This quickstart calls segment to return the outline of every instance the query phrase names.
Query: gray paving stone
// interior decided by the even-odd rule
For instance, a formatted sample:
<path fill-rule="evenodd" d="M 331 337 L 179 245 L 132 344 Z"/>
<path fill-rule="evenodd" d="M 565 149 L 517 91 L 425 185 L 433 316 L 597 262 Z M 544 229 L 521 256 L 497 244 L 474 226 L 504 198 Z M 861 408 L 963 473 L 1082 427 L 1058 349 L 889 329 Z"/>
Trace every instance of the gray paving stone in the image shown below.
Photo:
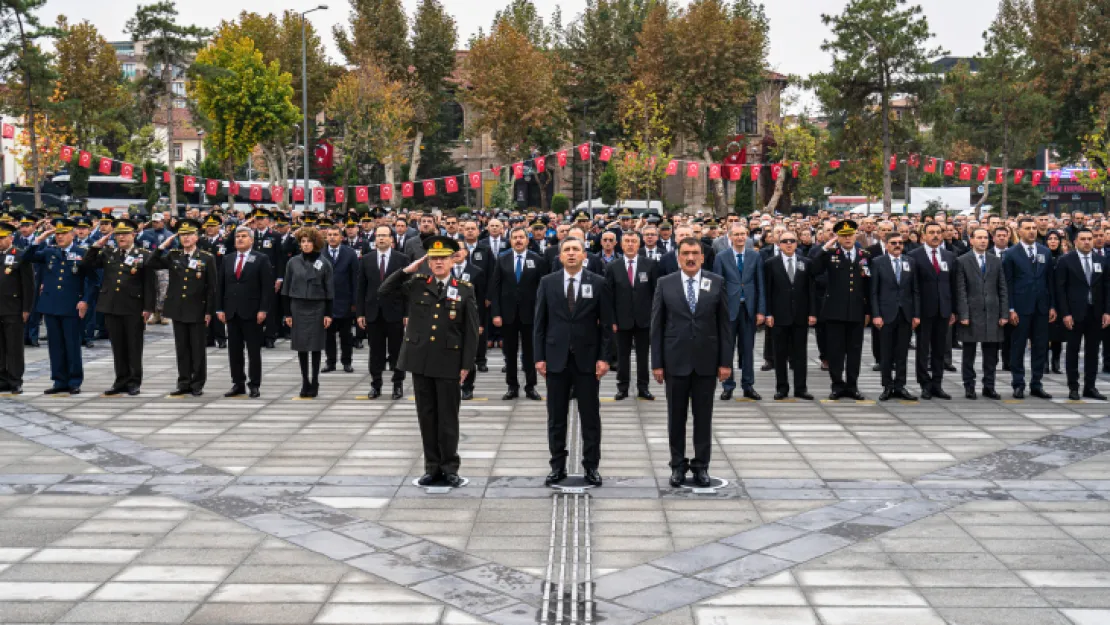
<path fill-rule="evenodd" d="M 678 573 L 646 564 L 600 577 L 595 581 L 595 593 L 597 597 L 611 599 L 631 594 L 650 587 L 681 577 Z"/>
<path fill-rule="evenodd" d="M 347 560 L 354 557 L 374 552 L 373 548 L 366 544 L 331 531 L 318 531 L 287 537 L 288 541 L 336 560 Z"/>
<path fill-rule="evenodd" d="M 752 554 L 697 574 L 695 577 L 722 586 L 732 588 L 743 586 L 751 582 L 779 572 L 794 566 L 794 562 L 761 554 Z"/>
<path fill-rule="evenodd" d="M 512 597 L 489 589 L 453 575 L 449 575 L 434 579 L 412 586 L 413 590 L 438 599 L 450 605 L 475 614 L 484 615 L 516 604 L 516 600 Z"/>
<path fill-rule="evenodd" d="M 815 531 L 861 516 L 858 512 L 832 506 L 827 506 L 789 517 L 779 519 L 777 523 L 811 531 Z"/>
<path fill-rule="evenodd" d="M 359 569 L 395 583 L 406 586 L 443 576 L 444 572 L 415 565 L 406 558 L 389 553 L 374 553 L 348 560 L 347 564 Z"/>
<path fill-rule="evenodd" d="M 239 518 L 239 522 L 279 538 L 284 538 L 319 531 L 319 526 L 304 522 L 282 514 L 275 514 L 271 513 Z"/>
<path fill-rule="evenodd" d="M 731 561 L 748 554 L 749 551 L 733 547 L 720 543 L 710 543 L 685 550 L 655 560 L 650 563 L 656 567 L 671 570 L 684 575 L 691 575 L 697 572 Z"/>
<path fill-rule="evenodd" d="M 762 550 L 763 554 L 795 562 L 804 562 L 850 545 L 855 542 L 846 538 L 820 533 L 811 533 L 774 547 Z"/>
<path fill-rule="evenodd" d="M 377 549 L 384 550 L 392 550 L 420 542 L 419 538 L 383 526 L 376 523 L 364 522 L 337 528 L 334 531 L 368 544 Z"/>
<path fill-rule="evenodd" d="M 750 551 L 757 551 L 773 545 L 783 543 L 806 534 L 804 530 L 776 523 L 771 523 L 720 540 L 723 544 Z"/>
<path fill-rule="evenodd" d="M 487 564 L 485 560 L 468 555 L 464 552 L 427 541 L 422 541 L 393 551 L 398 555 L 402 556 L 421 566 L 449 573 L 455 573 Z"/>
<path fill-rule="evenodd" d="M 456 576 L 462 578 L 532 605 L 539 605 L 542 600 L 542 591 L 543 582 L 538 578 L 508 567 L 497 564 L 488 564 L 457 573 Z"/>
<path fill-rule="evenodd" d="M 97 602 L 89 601 L 77 605 L 58 621 L 64 623 L 183 623 L 196 608 L 198 604 L 190 603 L 141 602 Z"/>
<path fill-rule="evenodd" d="M 724 587 L 704 581 L 688 578 L 678 578 L 616 599 L 615 603 L 646 613 L 657 614 L 664 613 L 725 591 Z"/>

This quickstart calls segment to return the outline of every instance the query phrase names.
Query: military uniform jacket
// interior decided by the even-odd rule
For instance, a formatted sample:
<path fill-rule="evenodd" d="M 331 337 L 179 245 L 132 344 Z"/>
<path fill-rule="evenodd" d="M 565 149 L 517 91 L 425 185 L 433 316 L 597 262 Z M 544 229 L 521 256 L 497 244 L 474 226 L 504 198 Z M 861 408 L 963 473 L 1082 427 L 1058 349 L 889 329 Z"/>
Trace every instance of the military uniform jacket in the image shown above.
<path fill-rule="evenodd" d="M 13 245 L 7 252 L 1 255 L 3 270 L 0 274 L 0 316 L 12 316 L 30 312 L 34 299 L 34 283 L 33 266 L 27 259 L 25 253 Z"/>
<path fill-rule="evenodd" d="M 169 269 L 169 278 L 163 313 L 169 319 L 186 323 L 203 323 L 206 316 L 214 316 L 215 310 L 217 275 L 217 266 L 214 255 L 197 248 L 191 259 L 182 249 L 166 250 L 158 249 L 150 260 L 151 269 Z"/>
<path fill-rule="evenodd" d="M 222 263 L 220 262 L 225 255 L 230 251 L 234 254 L 234 246 L 224 236 L 220 235 L 213 241 L 206 235 L 201 235 L 198 240 L 197 248 L 212 254 L 216 262 L 217 270 L 221 267 Z"/>
<path fill-rule="evenodd" d="M 822 249 L 813 260 L 812 267 L 814 277 L 823 273 L 828 280 L 820 312 L 821 320 L 858 323 L 863 323 L 865 316 L 870 314 L 869 301 L 870 283 L 870 255 L 860 247 L 855 248 L 854 260 L 850 260 L 839 244 L 832 252 Z"/>
<path fill-rule="evenodd" d="M 379 288 L 379 297 L 387 297 L 399 292 L 407 303 L 408 319 L 397 367 L 412 374 L 438 378 L 458 378 L 461 372 L 473 368 L 477 349 L 479 320 L 476 296 L 472 284 L 449 276 L 443 297 L 437 297 L 438 284 L 433 276 L 421 273 L 407 274 L 397 271 L 388 276 Z"/>
<path fill-rule="evenodd" d="M 57 316 L 78 317 L 77 304 L 82 301 L 88 303 L 92 290 L 92 284 L 85 274 L 93 272 L 83 269 L 83 259 L 87 258 L 89 250 L 73 244 L 66 250 L 53 245 L 36 244 L 29 247 L 24 253 L 26 259 L 41 266 L 39 295 L 35 308 L 38 313 Z"/>
<path fill-rule="evenodd" d="M 155 311 L 156 289 L 156 277 L 154 269 L 149 267 L 152 255 L 150 251 L 133 247 L 128 253 L 119 248 L 100 248 L 92 247 L 82 262 L 85 269 L 100 269 L 104 270 L 96 311 L 105 314 L 128 315 L 140 315 L 145 311 Z"/>

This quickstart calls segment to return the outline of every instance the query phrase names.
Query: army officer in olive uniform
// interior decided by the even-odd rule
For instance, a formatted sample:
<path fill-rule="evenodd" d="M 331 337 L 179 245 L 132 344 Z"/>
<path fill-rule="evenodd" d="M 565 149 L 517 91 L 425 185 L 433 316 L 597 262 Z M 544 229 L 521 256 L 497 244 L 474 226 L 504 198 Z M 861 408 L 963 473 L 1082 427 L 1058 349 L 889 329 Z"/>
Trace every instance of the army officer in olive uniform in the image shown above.
<path fill-rule="evenodd" d="M 477 350 L 479 320 L 475 291 L 471 283 L 452 277 L 453 255 L 459 248 L 457 240 L 436 234 L 423 240 L 426 255 L 399 271 L 389 275 L 379 288 L 379 297 L 385 297 L 400 292 L 406 303 L 408 320 L 397 367 L 412 374 L 425 460 L 425 475 L 418 480 L 421 485 L 429 485 L 441 479 L 454 488 L 463 484 L 458 474 L 460 462 L 458 453 L 460 386 L 473 366 Z M 432 274 L 417 273 L 425 263 Z"/>
<path fill-rule="evenodd" d="M 145 323 L 154 310 L 157 291 L 155 270 L 149 267 L 152 251 L 135 248 L 136 223 L 130 219 L 118 219 L 108 233 L 114 236 L 104 236 L 95 243 L 83 260 L 85 270 L 104 269 L 97 311 L 103 313 L 112 348 L 115 374 L 115 382 L 104 394 L 110 396 L 126 393 L 133 396 L 139 394 L 142 381 L 142 360 Z M 114 237 L 117 247 L 104 249 L 110 238 Z"/>
<path fill-rule="evenodd" d="M 178 372 L 177 386 L 170 396 L 192 395 L 201 397 L 206 380 L 206 341 L 207 327 L 215 314 L 216 264 L 214 255 L 197 247 L 200 224 L 196 220 L 186 219 L 180 223 L 176 233 L 161 244 L 150 260 L 150 270 L 168 269 L 168 288 L 163 310 L 164 317 L 172 319 Z M 180 244 L 180 249 L 169 249 L 176 239 Z"/>
<path fill-rule="evenodd" d="M 857 381 L 861 364 L 864 328 L 870 321 L 869 307 L 870 277 L 869 254 L 855 242 L 857 223 L 851 220 L 841 220 L 834 225 L 835 238 L 830 239 L 812 263 L 814 276 L 824 274 L 828 277 L 824 302 L 820 309 L 822 318 L 826 324 L 826 339 L 831 385 L 830 401 L 845 398 L 865 400 L 858 388 Z"/>
<path fill-rule="evenodd" d="M 32 263 L 25 261 L 25 252 L 13 246 L 13 235 L 17 228 L 9 222 L 0 222 L 0 263 L 3 267 L 0 277 L 0 391 L 15 394 L 21 393 L 24 369 L 24 347 L 23 336 L 25 323 L 29 316 L 34 300 L 34 279 Z"/>

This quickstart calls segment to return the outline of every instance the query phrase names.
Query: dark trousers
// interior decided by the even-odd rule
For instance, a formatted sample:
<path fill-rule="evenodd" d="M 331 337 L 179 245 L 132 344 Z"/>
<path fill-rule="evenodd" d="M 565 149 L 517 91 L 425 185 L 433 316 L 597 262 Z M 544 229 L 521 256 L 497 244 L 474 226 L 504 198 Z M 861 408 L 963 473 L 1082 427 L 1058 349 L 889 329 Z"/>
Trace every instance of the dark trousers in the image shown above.
<path fill-rule="evenodd" d="M 764 333 L 763 360 L 768 363 L 774 364 L 775 351 L 773 345 L 773 333 L 765 330 Z"/>
<path fill-rule="evenodd" d="M 819 359 L 823 360 L 827 360 L 827 327 L 825 322 L 819 320 L 815 327 L 815 337 L 819 355 Z"/>
<path fill-rule="evenodd" d="M 49 339 L 47 345 L 51 369 L 51 376 L 54 388 L 79 388 L 83 382 L 83 366 L 81 349 L 82 339 L 81 318 L 73 316 L 41 315 L 45 320 Z"/>
<path fill-rule="evenodd" d="M 871 342 L 871 352 L 875 363 L 881 363 L 881 350 L 880 346 L 881 342 L 881 330 L 872 325 L 870 330 Z"/>
<path fill-rule="evenodd" d="M 950 342 L 948 336 L 949 317 L 936 316 L 923 316 L 917 330 L 916 375 L 919 385 L 924 389 L 941 389 L 944 370 L 944 357 L 946 346 L 950 349 Z"/>
<path fill-rule="evenodd" d="M 888 320 L 884 319 L 884 324 L 878 335 L 879 356 L 882 384 L 884 388 L 903 389 L 907 382 L 907 363 L 912 324 L 900 311 L 893 319 Z"/>
<path fill-rule="evenodd" d="M 599 411 L 599 383 L 593 369 L 580 370 L 572 353 L 564 369 L 559 372 L 549 371 L 546 379 L 548 392 L 547 404 L 550 465 L 553 470 L 566 469 L 568 415 L 572 390 L 576 396 L 583 442 L 583 469 L 597 469 L 600 462 L 600 445 L 602 428 Z"/>
<path fill-rule="evenodd" d="M 846 322 L 828 320 L 826 324 L 827 353 L 829 358 L 829 370 L 831 382 L 831 392 L 836 393 L 856 391 L 862 356 L 863 328 L 862 322 Z"/>
<path fill-rule="evenodd" d="M 206 345 L 207 325 L 202 322 L 190 323 L 174 320 L 173 328 L 178 375 L 177 388 L 193 391 L 202 391 L 205 385 L 207 374 Z"/>
<path fill-rule="evenodd" d="M 983 365 L 982 388 L 995 390 L 995 377 L 998 361 L 1000 344 L 995 342 L 982 342 Z M 961 365 L 963 382 L 965 390 L 974 390 L 976 377 L 975 373 L 976 343 L 964 340 L 962 350 L 963 356 Z"/>
<path fill-rule="evenodd" d="M 735 348 L 738 353 L 738 364 L 741 371 L 741 385 L 744 390 L 753 390 L 755 381 L 754 346 L 756 327 L 755 320 L 748 315 L 746 306 L 741 305 L 737 317 L 732 323 L 733 334 L 735 338 Z M 774 353 L 767 352 L 772 342 L 772 333 L 765 330 L 764 360 L 769 362 L 773 361 L 775 357 Z M 722 384 L 722 390 L 734 390 L 736 386 L 734 371 Z"/>
<path fill-rule="evenodd" d="M 272 300 L 271 310 L 267 311 L 267 317 L 263 325 L 264 339 L 275 340 L 279 337 L 283 323 L 283 312 L 281 298 L 280 294 L 275 294 Z"/>
<path fill-rule="evenodd" d="M 254 387 L 260 386 L 262 373 L 261 350 L 263 342 L 264 330 L 263 324 L 258 324 L 255 317 L 244 318 L 239 316 L 227 317 L 228 347 L 229 367 L 233 384 L 238 385 L 248 384 Z M 245 372 L 244 347 L 249 361 L 249 379 Z"/>
<path fill-rule="evenodd" d="M 506 382 L 509 389 L 519 389 L 519 382 L 517 378 L 517 362 L 518 347 L 523 351 L 523 366 L 525 377 L 525 389 L 534 389 L 537 383 L 534 357 L 533 328 L 532 324 L 517 323 L 504 323 L 502 329 L 503 351 L 506 369 Z"/>
<path fill-rule="evenodd" d="M 97 322 L 95 312 L 99 294 L 99 290 L 93 289 L 88 296 L 88 311 L 85 316 L 81 321 L 82 333 L 82 341 L 90 341 L 94 340 L 97 329 Z"/>
<path fill-rule="evenodd" d="M 42 323 L 43 315 L 35 311 L 36 306 L 33 305 L 24 329 L 24 337 L 26 341 L 36 341 L 39 339 L 40 325 Z M 41 270 L 36 268 L 33 272 L 34 276 L 34 291 L 36 300 L 41 287 Z"/>
<path fill-rule="evenodd" d="M 676 468 L 708 469 L 711 454 L 712 436 L 712 416 L 714 395 L 717 380 L 715 376 L 702 376 L 692 373 L 687 376 L 677 376 L 667 375 L 665 379 L 665 391 L 667 399 L 669 445 L 671 458 L 669 467 Z M 694 457 L 691 462 L 685 456 L 687 414 L 692 405 L 693 415 L 693 437 Z"/>
<path fill-rule="evenodd" d="M 380 390 L 382 383 L 382 374 L 388 360 L 392 374 L 392 383 L 397 384 L 402 384 L 405 378 L 405 372 L 396 367 L 403 338 L 404 328 L 402 321 L 390 322 L 380 318 L 372 322 L 367 322 L 367 331 L 369 343 L 369 369 L 372 387 Z"/>
<path fill-rule="evenodd" d="M 807 392 L 807 375 L 806 356 L 808 332 L 808 326 L 798 324 L 788 325 L 775 324 L 768 332 L 773 341 L 775 357 L 776 392 L 785 394 L 790 392 L 788 369 L 793 368 L 794 394 Z"/>
<path fill-rule="evenodd" d="M 213 317 L 207 327 L 206 332 L 206 344 L 215 344 L 219 341 L 227 341 L 227 334 L 225 325 L 216 318 Z"/>
<path fill-rule="evenodd" d="M 0 317 L 0 383 L 12 387 L 22 384 L 25 367 L 24 348 L 24 323 L 20 314 Z M 80 359 L 77 363 L 80 367 Z M 53 358 L 50 359 L 53 365 Z"/>
<path fill-rule="evenodd" d="M 1012 382 L 1012 387 L 1024 389 L 1026 385 L 1024 359 L 1027 344 L 1031 343 L 1030 356 L 1031 365 L 1030 388 L 1042 388 L 1041 382 L 1046 364 L 1048 344 L 1048 316 L 1046 312 L 1038 314 L 1018 315 L 1019 321 L 1012 334 L 1010 359 Z"/>
<path fill-rule="evenodd" d="M 423 445 L 425 472 L 431 474 L 458 474 L 460 459 L 458 454 L 460 389 L 457 377 L 447 378 L 435 378 L 413 373 L 413 383 L 418 419 Z"/>
<path fill-rule="evenodd" d="M 1013 325 L 1008 324 L 1003 327 L 1003 340 L 1000 345 L 1001 361 L 1006 369 L 1009 370 L 1010 366 L 1010 352 L 1012 341 Z"/>
<path fill-rule="evenodd" d="M 143 368 L 142 363 L 144 341 L 145 323 L 142 315 L 121 315 L 105 313 L 105 324 L 109 333 L 113 357 L 115 376 L 114 388 L 119 389 L 140 388 L 142 381 Z"/>
<path fill-rule="evenodd" d="M 1069 390 L 1079 390 L 1079 359 L 1080 345 L 1082 341 L 1084 359 L 1083 382 L 1083 390 L 1094 388 L 1099 365 L 1098 355 L 1102 330 L 1101 323 L 1101 316 L 1097 315 L 1089 307 L 1083 323 L 1074 323 L 1073 329 L 1067 331 L 1066 364 L 1066 374 Z"/>
<path fill-rule="evenodd" d="M 649 362 L 650 328 L 638 328 L 627 330 L 619 330 L 616 337 L 619 361 L 619 369 L 617 373 L 617 389 L 628 392 L 631 376 L 631 356 L 634 342 L 636 354 L 637 380 L 637 390 L 643 392 L 649 389 Z"/>
<path fill-rule="evenodd" d="M 339 318 L 333 317 L 332 323 L 326 331 L 326 340 L 325 347 L 326 361 L 329 366 L 335 366 L 337 356 L 336 341 L 338 336 L 340 362 L 344 365 L 350 365 L 352 361 L 353 341 L 351 330 L 353 318 L 343 317 Z"/>

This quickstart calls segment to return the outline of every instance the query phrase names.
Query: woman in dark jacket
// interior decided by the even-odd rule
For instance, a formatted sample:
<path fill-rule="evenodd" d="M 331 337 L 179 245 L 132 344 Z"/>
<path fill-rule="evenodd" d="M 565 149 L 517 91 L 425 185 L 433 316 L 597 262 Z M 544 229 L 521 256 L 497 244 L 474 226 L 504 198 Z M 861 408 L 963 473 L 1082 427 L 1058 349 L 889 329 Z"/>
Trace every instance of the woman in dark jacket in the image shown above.
<path fill-rule="evenodd" d="M 326 331 L 332 321 L 332 305 L 334 297 L 333 268 L 327 259 L 319 253 L 326 243 L 323 235 L 314 227 L 303 227 L 296 232 L 295 237 L 301 253 L 289 260 L 287 264 L 282 289 L 285 305 L 285 324 L 291 328 L 291 348 L 297 351 L 302 375 L 301 398 L 316 397 L 319 389 L 318 379 L 322 352 L 326 342 Z M 311 353 L 311 377 L 309 369 L 309 353 Z"/>
<path fill-rule="evenodd" d="M 1049 349 L 1051 356 L 1048 363 L 1046 363 L 1047 373 L 1061 374 L 1060 364 L 1063 346 L 1067 339 L 1066 330 L 1059 316 L 1056 321 L 1049 325 Z M 1055 230 L 1049 230 L 1046 234 L 1045 244 L 1051 252 L 1051 261 L 1055 267 L 1061 257 L 1068 252 L 1067 238 L 1060 232 Z"/>

